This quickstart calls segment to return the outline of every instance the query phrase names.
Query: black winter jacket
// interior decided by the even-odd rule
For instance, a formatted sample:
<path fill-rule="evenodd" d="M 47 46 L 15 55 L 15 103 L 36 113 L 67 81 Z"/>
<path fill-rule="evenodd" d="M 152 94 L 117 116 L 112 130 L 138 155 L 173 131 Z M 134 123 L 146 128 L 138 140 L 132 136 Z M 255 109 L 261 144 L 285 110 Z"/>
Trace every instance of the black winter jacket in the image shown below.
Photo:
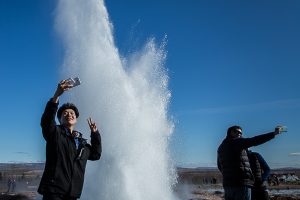
<path fill-rule="evenodd" d="M 217 161 L 219 170 L 220 170 L 223 176 L 223 186 L 247 186 L 252 187 L 254 183 L 254 178 L 251 169 L 247 153 L 247 149 L 250 147 L 259 145 L 264 143 L 270 140 L 275 137 L 274 131 L 266 134 L 261 135 L 250 138 L 234 138 L 226 137 L 221 144 L 218 149 L 218 159 Z"/>
<path fill-rule="evenodd" d="M 43 195 L 48 194 L 60 194 L 72 197 L 79 198 L 81 194 L 83 186 L 85 169 L 87 160 L 99 160 L 100 158 L 102 149 L 101 144 L 101 138 L 99 132 L 91 133 L 91 145 L 86 142 L 86 139 L 79 137 L 79 146 L 76 150 L 76 145 L 72 136 L 68 135 L 65 128 L 60 125 L 56 125 L 55 117 L 58 107 L 58 103 L 53 103 L 51 99 L 47 104 L 41 120 L 41 124 L 43 136 L 46 141 L 46 160 L 44 172 L 38 189 L 38 192 Z"/>
<path fill-rule="evenodd" d="M 254 176 L 255 182 L 254 181 L 254 186 L 261 186 L 263 182 L 262 179 L 262 171 L 261 166 L 257 157 L 257 153 L 255 152 L 248 151 L 248 156 L 252 172 Z"/>

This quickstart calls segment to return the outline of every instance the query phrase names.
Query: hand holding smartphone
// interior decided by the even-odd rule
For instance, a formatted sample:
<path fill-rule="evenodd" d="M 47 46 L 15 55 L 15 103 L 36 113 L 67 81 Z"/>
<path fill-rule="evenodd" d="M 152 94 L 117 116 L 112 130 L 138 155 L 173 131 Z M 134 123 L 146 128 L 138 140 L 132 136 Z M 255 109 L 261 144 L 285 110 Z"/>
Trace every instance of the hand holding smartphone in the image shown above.
<path fill-rule="evenodd" d="M 277 129 L 277 134 L 280 134 L 284 132 L 287 132 L 288 130 L 287 126 L 282 126 L 280 125 L 276 127 L 275 132 Z"/>
<path fill-rule="evenodd" d="M 287 132 L 288 130 L 287 126 L 280 126 L 280 132 Z"/>

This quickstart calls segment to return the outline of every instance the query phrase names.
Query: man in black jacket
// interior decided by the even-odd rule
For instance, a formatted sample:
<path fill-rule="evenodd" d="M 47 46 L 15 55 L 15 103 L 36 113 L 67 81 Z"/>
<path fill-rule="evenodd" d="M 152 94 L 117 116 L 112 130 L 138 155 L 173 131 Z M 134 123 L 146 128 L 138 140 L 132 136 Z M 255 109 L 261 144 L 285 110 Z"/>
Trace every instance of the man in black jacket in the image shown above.
<path fill-rule="evenodd" d="M 49 100 L 47 104 L 41 120 L 41 124 L 43 136 L 46 141 L 46 160 L 44 172 L 38 189 L 38 192 L 43 195 L 43 200 L 75 200 L 80 197 L 83 186 L 85 169 L 87 160 L 99 160 L 100 158 L 102 149 L 101 144 L 101 137 L 95 123 L 89 117 L 88 122 L 91 132 L 91 144 L 87 143 L 86 139 L 82 138 L 82 134 L 74 129 L 79 115 L 78 110 L 74 104 L 70 103 L 63 104 L 58 110 L 58 101 L 60 96 L 67 90 L 73 87 L 68 81 L 62 80 L 59 84 L 53 97 Z M 56 112 L 61 125 L 57 125 L 55 121 Z"/>
<path fill-rule="evenodd" d="M 281 132 L 281 127 L 276 127 L 274 132 L 269 133 L 260 135 L 250 138 L 242 138 L 242 128 L 239 126 L 233 126 L 227 129 L 227 136 L 220 145 L 218 149 L 218 159 L 217 161 L 219 170 L 220 170 L 223 176 L 223 185 L 225 193 L 225 200 L 251 200 L 251 188 L 254 182 L 254 178 L 251 169 L 247 153 L 248 148 L 262 144 L 272 139 Z"/>

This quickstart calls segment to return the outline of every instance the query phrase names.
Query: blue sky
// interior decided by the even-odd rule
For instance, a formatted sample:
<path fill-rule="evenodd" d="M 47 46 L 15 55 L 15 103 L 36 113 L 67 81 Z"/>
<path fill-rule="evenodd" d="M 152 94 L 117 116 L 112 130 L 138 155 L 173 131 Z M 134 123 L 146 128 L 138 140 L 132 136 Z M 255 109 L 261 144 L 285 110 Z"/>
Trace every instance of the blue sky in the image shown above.
<path fill-rule="evenodd" d="M 299 122 L 300 116 L 300 56 L 300 2 L 296 0 L 292 1 L 253 1 L 249 2 L 233 1 L 198 1 L 194 0 L 176 1 L 163 1 L 155 0 L 149 1 L 127 0 L 123 1 L 109 0 L 106 4 L 114 30 L 114 36 L 117 48 L 124 57 L 141 48 L 150 37 L 154 37 L 159 44 L 167 34 L 167 56 L 166 65 L 170 78 L 170 89 L 172 93 L 170 112 L 176 126 L 170 147 L 175 163 L 181 166 L 214 166 L 216 161 L 216 149 L 224 137 L 229 126 L 238 124 L 243 127 L 245 136 L 253 136 L 257 134 L 272 131 L 276 125 L 283 124 L 289 127 L 288 132 L 259 147 L 253 148 L 263 155 L 272 167 L 291 166 L 300 166 L 299 146 L 300 134 Z M 44 161 L 44 145 L 39 125 L 40 117 L 46 101 L 53 93 L 58 82 L 63 55 L 62 45 L 54 30 L 55 1 L 22 0 L 1 0 L 0 5 L 0 62 L 1 82 L 0 87 L 2 94 L 0 100 L 1 111 L 0 118 L 1 123 L 0 130 L 2 137 L 0 144 L 0 162 L 19 161 Z"/>

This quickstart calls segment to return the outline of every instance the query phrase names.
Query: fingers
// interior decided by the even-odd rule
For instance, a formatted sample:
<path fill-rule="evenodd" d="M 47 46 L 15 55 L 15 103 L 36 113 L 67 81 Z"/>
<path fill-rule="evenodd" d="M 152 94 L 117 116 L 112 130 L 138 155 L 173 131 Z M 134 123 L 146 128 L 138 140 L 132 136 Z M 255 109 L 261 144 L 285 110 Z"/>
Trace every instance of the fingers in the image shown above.
<path fill-rule="evenodd" d="M 95 126 L 95 122 L 92 121 L 91 117 L 89 117 L 88 120 L 89 126 Z"/>
<path fill-rule="evenodd" d="M 91 121 L 92 123 L 90 116 L 87 120 L 89 126 L 91 127 Z"/>
<path fill-rule="evenodd" d="M 275 135 L 277 135 L 281 133 L 282 126 L 277 126 L 275 129 Z"/>
<path fill-rule="evenodd" d="M 92 132 L 93 130 L 93 132 L 97 131 L 97 127 L 95 122 L 93 122 L 91 118 L 90 116 L 87 120 L 90 128 Z"/>
<path fill-rule="evenodd" d="M 60 81 L 58 85 L 61 89 L 65 91 L 70 89 L 71 87 L 72 89 L 72 84 L 69 84 L 71 83 L 67 80 L 64 80 Z"/>
<path fill-rule="evenodd" d="M 53 101 L 57 103 L 58 101 L 58 97 L 62 95 L 65 91 L 67 91 L 72 88 L 72 86 L 69 82 L 68 80 L 61 80 L 58 84 L 53 98 L 57 100 Z"/>

